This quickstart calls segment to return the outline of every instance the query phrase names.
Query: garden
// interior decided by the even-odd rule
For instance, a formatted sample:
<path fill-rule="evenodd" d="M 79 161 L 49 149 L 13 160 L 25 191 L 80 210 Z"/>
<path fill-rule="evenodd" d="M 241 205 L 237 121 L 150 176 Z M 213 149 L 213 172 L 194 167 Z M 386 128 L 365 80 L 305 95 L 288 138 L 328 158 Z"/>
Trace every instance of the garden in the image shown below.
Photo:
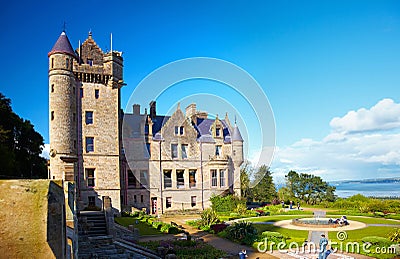
<path fill-rule="evenodd" d="M 269 205 L 251 210 L 245 209 L 245 202 L 235 197 L 230 195 L 223 197 L 216 196 L 211 198 L 212 204 L 211 208 L 204 211 L 199 220 L 188 222 L 191 225 L 219 236 L 230 240 L 239 244 L 251 246 L 257 249 L 259 243 L 264 242 L 265 238 L 277 244 L 281 242 L 285 243 L 287 249 L 290 243 L 295 242 L 301 246 L 308 239 L 309 231 L 289 229 L 275 226 L 274 222 L 302 217 L 313 217 L 313 210 L 322 210 L 321 206 L 309 206 L 311 210 L 288 210 L 279 205 Z M 395 253 L 400 254 L 400 250 L 398 245 L 400 241 L 400 230 L 396 227 L 400 226 L 400 221 L 398 221 L 399 201 L 395 200 L 385 200 L 371 199 L 359 195 L 346 199 L 339 199 L 335 207 L 333 202 L 326 215 L 333 218 L 338 218 L 346 214 L 349 220 L 361 222 L 368 225 L 362 229 L 346 231 L 347 239 L 343 242 L 357 242 L 359 247 L 367 246 L 369 249 L 349 251 L 351 252 L 363 254 L 376 258 L 386 259 L 395 257 Z M 332 242 L 340 242 L 337 236 L 338 231 L 329 231 L 329 240 Z M 368 208 L 362 211 L 358 209 L 359 207 Z M 272 249 L 277 249 L 275 244 Z M 394 248 L 397 244 L 397 251 Z"/>

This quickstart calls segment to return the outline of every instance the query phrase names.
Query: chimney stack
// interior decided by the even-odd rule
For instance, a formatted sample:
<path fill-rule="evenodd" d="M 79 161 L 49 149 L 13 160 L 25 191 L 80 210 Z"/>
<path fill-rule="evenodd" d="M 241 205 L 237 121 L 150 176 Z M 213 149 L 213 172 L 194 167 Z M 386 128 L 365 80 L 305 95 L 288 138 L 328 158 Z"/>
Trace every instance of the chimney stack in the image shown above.
<path fill-rule="evenodd" d="M 133 107 L 133 115 L 140 115 L 140 105 L 138 104 L 134 104 Z"/>
<path fill-rule="evenodd" d="M 150 105 L 150 117 L 151 119 L 155 119 L 156 117 L 156 101 L 151 101 L 149 105 Z"/>

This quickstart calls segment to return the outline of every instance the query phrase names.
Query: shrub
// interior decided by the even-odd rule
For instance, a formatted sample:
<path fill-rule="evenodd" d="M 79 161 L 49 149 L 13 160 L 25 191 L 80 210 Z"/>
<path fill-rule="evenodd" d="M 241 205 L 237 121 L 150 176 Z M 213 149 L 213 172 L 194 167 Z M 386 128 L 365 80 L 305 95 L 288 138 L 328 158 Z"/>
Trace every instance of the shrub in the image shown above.
<path fill-rule="evenodd" d="M 278 243 L 285 240 L 286 239 L 285 236 L 278 232 L 267 231 L 263 231 L 261 235 L 262 236 L 262 240 L 259 241 L 264 241 L 264 238 L 267 238 L 268 241 L 272 241 Z"/>
<path fill-rule="evenodd" d="M 154 228 L 158 230 L 160 230 L 163 224 L 162 222 L 153 222 L 152 224 L 153 228 Z"/>
<path fill-rule="evenodd" d="M 215 224 L 210 226 L 210 229 L 216 234 L 222 231 L 228 227 L 229 226 L 223 223 L 219 223 L 221 224 Z"/>
<path fill-rule="evenodd" d="M 205 209 L 201 215 L 201 225 L 204 226 L 209 226 L 218 222 L 218 217 L 216 213 L 213 209 L 209 208 L 210 209 Z"/>
<path fill-rule="evenodd" d="M 200 226 L 200 230 L 208 232 L 209 230 L 210 232 L 210 226 L 208 225 L 202 225 L 204 226 Z"/>
<path fill-rule="evenodd" d="M 361 239 L 362 242 L 365 243 L 370 243 L 374 245 L 386 245 L 391 243 L 389 239 L 387 238 L 376 236 L 369 236 Z"/>
<path fill-rule="evenodd" d="M 236 206 L 235 211 L 237 213 L 240 215 L 244 215 L 246 213 L 247 209 L 246 204 L 242 203 L 238 203 Z"/>
<path fill-rule="evenodd" d="M 253 226 L 251 222 L 238 222 L 240 223 L 235 223 L 226 229 L 227 233 L 227 238 L 239 243 L 248 245 L 252 245 L 255 240 L 256 240 L 257 236 L 257 231 L 255 227 Z"/>
<path fill-rule="evenodd" d="M 168 233 L 169 229 L 171 226 L 170 224 L 165 223 L 161 226 L 160 231 L 164 233 Z"/>
<path fill-rule="evenodd" d="M 168 234 L 176 234 L 181 233 L 181 230 L 178 228 L 174 226 L 170 226 L 168 229 Z"/>
<path fill-rule="evenodd" d="M 389 236 L 388 237 L 390 241 L 395 242 L 400 242 L 400 229 L 396 228 L 390 233 L 389 232 Z"/>
<path fill-rule="evenodd" d="M 210 199 L 211 203 L 212 203 L 211 207 L 217 212 L 228 212 L 235 211 L 235 208 L 236 210 L 238 204 L 242 204 L 246 206 L 245 200 L 233 195 L 219 196 L 221 195 L 213 195 Z"/>

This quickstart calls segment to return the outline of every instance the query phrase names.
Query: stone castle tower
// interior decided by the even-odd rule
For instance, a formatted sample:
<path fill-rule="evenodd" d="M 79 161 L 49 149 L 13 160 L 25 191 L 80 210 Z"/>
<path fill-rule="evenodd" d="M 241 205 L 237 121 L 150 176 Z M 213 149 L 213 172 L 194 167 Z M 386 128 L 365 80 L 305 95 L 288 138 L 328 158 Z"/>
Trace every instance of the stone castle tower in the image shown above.
<path fill-rule="evenodd" d="M 78 149 L 77 142 L 77 87 L 78 85 L 73 72 L 73 61 L 76 57 L 68 38 L 63 31 L 54 46 L 48 55 L 49 59 L 49 104 L 50 116 L 49 120 L 50 130 L 50 169 L 51 179 L 62 179 L 68 181 L 74 181 L 77 168 L 76 163 L 78 159 L 77 154 Z"/>
<path fill-rule="evenodd" d="M 105 53 L 101 50 L 93 39 L 90 31 L 87 39 L 74 51 L 65 32 L 62 32 L 54 47 L 49 53 L 49 73 L 50 125 L 50 146 L 51 150 L 50 169 L 50 178 L 55 179 L 63 179 L 69 181 L 75 181 L 77 185 L 78 205 L 80 209 L 87 208 L 102 207 L 102 199 L 106 196 L 110 197 L 115 208 L 120 210 L 120 107 L 120 89 L 123 85 L 123 60 L 121 52 L 113 51 Z"/>

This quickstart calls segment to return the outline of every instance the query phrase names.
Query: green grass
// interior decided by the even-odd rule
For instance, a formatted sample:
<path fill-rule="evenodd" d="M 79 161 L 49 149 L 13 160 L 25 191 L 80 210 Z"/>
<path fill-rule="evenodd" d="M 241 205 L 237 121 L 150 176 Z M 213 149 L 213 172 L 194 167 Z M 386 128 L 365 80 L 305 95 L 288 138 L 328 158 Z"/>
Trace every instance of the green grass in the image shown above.
<path fill-rule="evenodd" d="M 367 227 L 362 229 L 354 230 L 350 230 L 346 231 L 347 235 L 347 237 L 346 241 L 360 241 L 363 237 L 372 236 L 376 236 L 387 237 L 389 234 L 393 229 L 392 227 L 384 227 L 370 226 L 372 227 Z M 336 231 L 330 231 L 329 234 L 329 238 L 333 241 L 338 241 L 337 236 L 336 237 L 337 233 Z"/>
<path fill-rule="evenodd" d="M 363 252 L 361 239 L 365 237 L 372 236 L 376 236 L 383 237 L 387 238 L 389 234 L 393 229 L 392 227 L 382 227 L 372 226 L 363 229 L 346 231 L 347 235 L 347 239 L 341 242 L 345 244 L 348 242 L 358 242 L 360 245 L 360 253 L 376 258 L 383 259 L 387 259 L 395 257 L 393 254 L 375 254 L 375 250 L 377 246 L 375 245 L 367 249 L 373 251 L 370 253 Z M 330 231 L 328 234 L 329 240 L 332 242 L 336 242 L 340 245 L 341 241 L 337 239 L 337 231 Z"/>
<path fill-rule="evenodd" d="M 278 221 L 292 219 L 302 217 L 300 218 L 308 217 L 312 217 L 311 215 L 307 216 L 303 215 L 276 215 L 274 216 L 265 216 L 248 219 L 245 221 L 256 222 L 276 222 Z"/>
<path fill-rule="evenodd" d="M 130 225 L 134 225 L 134 228 L 138 228 L 139 229 L 139 233 L 141 236 L 152 235 L 163 235 L 163 233 L 144 222 L 141 221 L 136 218 L 132 217 L 117 217 L 116 219 L 115 217 L 116 224 L 117 223 L 125 227 L 127 227 Z M 139 223 L 137 224 L 136 225 L 136 220 Z"/>
<path fill-rule="evenodd" d="M 295 230 L 278 227 L 273 225 L 259 224 L 253 224 L 253 225 L 257 230 L 259 234 L 260 234 L 265 231 L 279 232 L 280 233 L 286 237 L 290 238 L 291 239 L 300 239 L 303 241 L 307 239 L 309 231 L 305 230 Z"/>

